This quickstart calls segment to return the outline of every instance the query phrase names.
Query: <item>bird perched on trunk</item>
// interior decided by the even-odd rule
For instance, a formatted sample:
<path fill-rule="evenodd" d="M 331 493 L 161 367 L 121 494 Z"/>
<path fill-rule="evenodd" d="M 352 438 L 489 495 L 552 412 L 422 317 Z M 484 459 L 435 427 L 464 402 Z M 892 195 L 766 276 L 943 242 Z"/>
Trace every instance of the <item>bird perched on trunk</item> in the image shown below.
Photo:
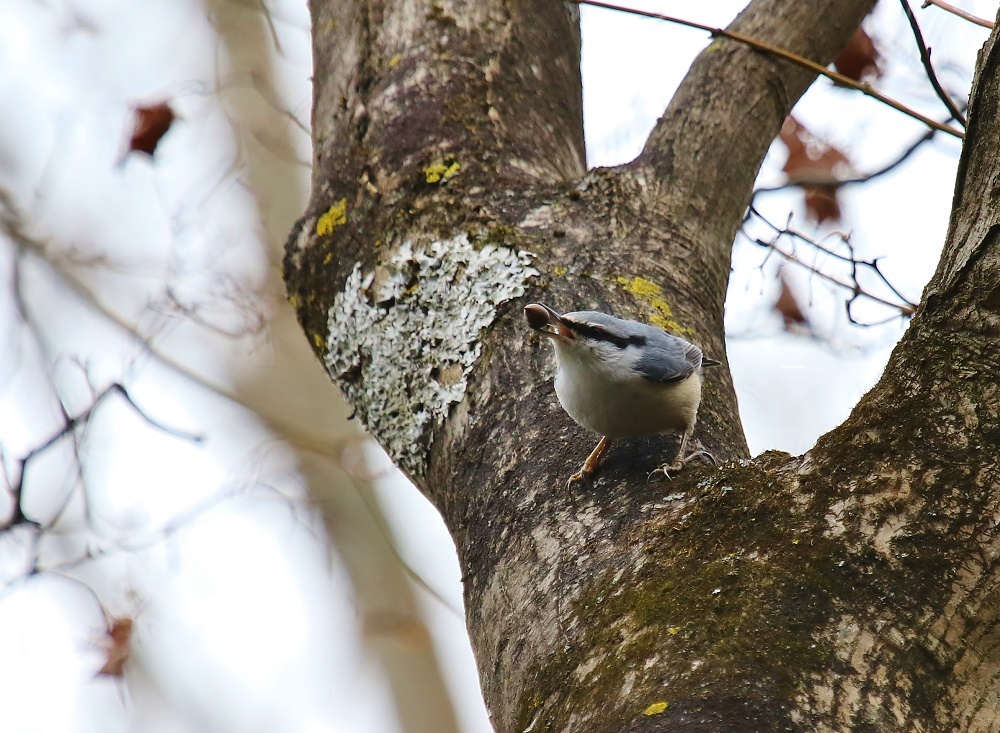
<path fill-rule="evenodd" d="M 532 303 L 523 309 L 530 328 L 549 338 L 555 349 L 557 364 L 555 390 L 562 407 L 578 424 L 600 435 L 600 441 L 577 473 L 570 477 L 569 484 L 588 478 L 601 464 L 614 439 L 650 435 L 675 430 L 681 432 L 680 445 L 675 462 L 662 467 L 663 472 L 679 470 L 698 454 L 712 458 L 705 450 L 685 455 L 687 443 L 694 430 L 701 397 L 701 369 L 721 363 L 704 357 L 699 347 L 653 326 L 594 311 L 578 311 L 562 315 L 545 305 Z"/>

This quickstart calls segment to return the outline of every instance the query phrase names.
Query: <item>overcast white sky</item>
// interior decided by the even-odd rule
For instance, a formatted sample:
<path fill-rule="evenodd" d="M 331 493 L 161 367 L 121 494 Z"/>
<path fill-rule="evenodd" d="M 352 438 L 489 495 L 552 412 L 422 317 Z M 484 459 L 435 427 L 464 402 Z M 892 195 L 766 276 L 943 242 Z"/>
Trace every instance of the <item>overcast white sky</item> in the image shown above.
<path fill-rule="evenodd" d="M 0 594 L 0 701 L 5 729 L 17 733 L 237 731 L 393 733 L 396 727 L 377 672 L 359 649 L 347 584 L 336 563 L 331 571 L 311 520 L 289 513 L 286 502 L 257 495 L 220 502 L 171 541 L 120 560 L 118 588 L 105 588 L 107 576 L 92 578 L 100 590 L 131 597 L 140 612 L 141 672 L 128 692 L 111 681 L 91 679 L 100 655 L 89 646 L 102 622 L 90 596 L 77 584 L 44 577 Z M 244 215 L 253 202 L 223 172 L 234 153 L 223 116 L 212 112 L 203 88 L 218 48 L 201 3 L 191 0 L 8 1 L 0 9 L 0 176 L 51 237 L 71 246 L 80 229 L 97 231 L 110 252 L 127 253 L 117 267 L 134 282 L 138 270 L 155 286 L 166 267 L 191 291 L 212 286 L 198 268 L 255 283 L 265 268 Z M 790 273 L 824 340 L 784 335 L 767 306 L 775 297 L 772 263 L 760 270 L 764 252 L 744 242 L 737 245 L 727 313 L 729 355 L 751 450 L 803 451 L 846 416 L 857 398 L 876 381 L 903 324 L 864 330 L 846 325 L 841 295 L 793 269 Z M 92 455 L 108 512 L 107 536 L 163 521 L 213 495 L 218 486 L 247 482 L 280 486 L 288 466 L 262 427 L 217 404 L 210 413 L 191 414 L 178 396 L 184 381 L 145 363 L 131 366 L 134 349 L 121 345 L 109 328 L 73 317 L 52 339 L 60 350 L 85 357 L 96 381 L 132 376 L 144 407 L 169 424 L 209 435 L 208 448 L 148 435 L 133 412 L 116 407 L 99 416 L 108 455 Z M 589 164 L 613 165 L 633 158 L 697 52 L 708 43 L 704 33 L 606 11 L 583 8 L 584 99 Z M 844 224 L 862 256 L 881 256 L 894 285 L 915 300 L 935 265 L 946 229 L 958 144 L 938 137 L 891 176 L 844 192 Z M 923 132 L 919 125 L 868 99 L 819 81 L 797 108 L 798 117 L 850 153 L 863 171 L 876 168 Z M 453 606 L 461 606 L 460 575 L 451 542 L 434 510 L 396 474 L 377 487 L 404 558 Z M 7 467 L 54 427 L 33 417 L 46 411 L 25 401 L 35 382 L 30 339 L 2 324 L 4 357 L 0 357 L 0 438 Z M 462 617 L 420 590 L 466 733 L 486 733 L 489 729 Z M 925 84 L 897 4 L 883 1 L 869 28 L 889 57 L 882 88 L 936 117 L 942 111 Z M 172 131 L 155 166 L 131 160 L 118 167 L 128 104 L 174 96 L 196 123 Z M 303 2 L 271 3 L 283 51 L 284 101 L 301 119 L 308 120 L 309 24 Z M 947 83 L 959 93 L 987 31 L 914 4 Z M 720 1 L 712 3 L 647 2 L 645 7 L 724 26 L 744 3 Z M 768 196 L 760 205 L 780 224 L 789 213 L 804 227 L 801 203 L 793 194 Z M 225 375 L 225 364 L 189 345 L 180 353 L 212 376 Z M 779 145 L 765 165 L 761 180 L 775 183 L 784 157 Z M 0 540 L 0 571 L 13 573 L 14 540 Z M 963 6 L 986 18 L 996 15 L 996 3 L 966 1 Z M 47 294 L 44 269 L 29 271 L 39 297 Z M 16 305 L 4 295 L 0 323 L 7 323 Z M 65 482 L 59 464 L 38 473 Z M 12 256 L 5 250 L 0 265 L 8 283 Z M 238 322 L 238 313 L 217 312 L 218 323 Z M 116 274 L 104 275 L 112 298 Z"/>

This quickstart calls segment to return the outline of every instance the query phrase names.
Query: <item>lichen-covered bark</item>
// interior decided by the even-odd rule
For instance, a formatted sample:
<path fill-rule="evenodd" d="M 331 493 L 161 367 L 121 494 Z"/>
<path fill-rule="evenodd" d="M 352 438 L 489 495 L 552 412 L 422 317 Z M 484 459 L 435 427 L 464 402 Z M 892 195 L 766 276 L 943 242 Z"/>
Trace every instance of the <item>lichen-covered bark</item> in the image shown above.
<path fill-rule="evenodd" d="M 672 482 L 645 478 L 675 447 L 661 438 L 622 442 L 592 485 L 566 490 L 564 484 L 594 440 L 569 420 L 552 394 L 550 354 L 521 322 L 520 306 L 537 299 L 561 309 L 596 308 L 660 324 L 701 344 L 709 355 L 724 358 L 722 315 L 731 243 L 758 167 L 783 118 L 812 78 L 800 69 L 724 41 L 714 42 L 696 63 L 637 161 L 618 169 L 583 172 L 576 18 L 563 3 L 517 1 L 313 3 L 316 68 L 314 189 L 310 207 L 289 240 L 285 279 L 307 335 L 363 421 L 440 510 L 456 541 L 464 574 L 468 621 L 486 699 L 498 731 L 994 730 L 1000 663 L 997 626 L 998 423 L 997 336 L 1000 331 L 995 187 L 998 77 L 991 45 L 977 79 L 949 244 L 927 299 L 881 381 L 846 422 L 803 457 L 769 453 L 749 462 L 727 371 L 708 372 L 697 436 L 725 464 L 718 470 L 692 468 Z M 872 2 L 757 0 L 735 23 L 741 31 L 824 62 L 836 55 Z"/>

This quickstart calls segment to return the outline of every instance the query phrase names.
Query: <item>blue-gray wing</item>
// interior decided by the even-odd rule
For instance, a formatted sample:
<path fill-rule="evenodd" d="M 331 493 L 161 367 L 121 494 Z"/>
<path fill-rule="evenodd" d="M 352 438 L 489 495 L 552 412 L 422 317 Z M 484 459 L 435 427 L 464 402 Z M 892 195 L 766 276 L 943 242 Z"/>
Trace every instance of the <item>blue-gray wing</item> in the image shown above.
<path fill-rule="evenodd" d="M 646 380 L 662 383 L 678 382 L 686 379 L 701 368 L 703 355 L 700 348 L 679 338 L 661 332 L 654 337 L 649 338 L 635 367 Z"/>

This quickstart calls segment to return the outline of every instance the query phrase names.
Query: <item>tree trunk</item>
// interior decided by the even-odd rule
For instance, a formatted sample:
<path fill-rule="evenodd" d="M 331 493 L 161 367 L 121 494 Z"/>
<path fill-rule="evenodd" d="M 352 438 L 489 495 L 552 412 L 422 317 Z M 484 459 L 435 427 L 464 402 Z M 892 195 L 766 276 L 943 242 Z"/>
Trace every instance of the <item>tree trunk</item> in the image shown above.
<path fill-rule="evenodd" d="M 286 260 L 287 289 L 310 341 L 364 424 L 441 512 L 454 537 L 464 572 L 467 618 L 488 708 L 497 731 L 769 731 L 996 730 L 1000 667 L 998 498 L 1000 253 L 995 235 L 998 77 L 992 37 L 978 69 L 948 246 L 925 301 L 879 383 L 846 421 L 801 458 L 771 452 L 749 462 L 730 379 L 724 368 L 707 373 L 697 436 L 723 465 L 717 470 L 691 466 L 672 482 L 646 479 L 648 472 L 672 456 L 675 444 L 653 439 L 622 442 L 591 485 L 563 488 L 595 441 L 564 414 L 551 390 L 551 355 L 522 322 L 521 306 L 536 299 L 564 310 L 592 308 L 657 323 L 724 359 L 722 316 L 732 242 L 761 161 L 792 105 L 813 80 L 811 72 L 720 39 L 700 55 L 636 162 L 584 174 L 576 12 L 562 3 L 484 1 L 419 4 L 313 2 L 315 52 L 314 177 L 311 205 L 290 238 Z M 874 2 L 757 0 L 734 23 L 733 29 L 824 63 L 836 55 Z"/>

